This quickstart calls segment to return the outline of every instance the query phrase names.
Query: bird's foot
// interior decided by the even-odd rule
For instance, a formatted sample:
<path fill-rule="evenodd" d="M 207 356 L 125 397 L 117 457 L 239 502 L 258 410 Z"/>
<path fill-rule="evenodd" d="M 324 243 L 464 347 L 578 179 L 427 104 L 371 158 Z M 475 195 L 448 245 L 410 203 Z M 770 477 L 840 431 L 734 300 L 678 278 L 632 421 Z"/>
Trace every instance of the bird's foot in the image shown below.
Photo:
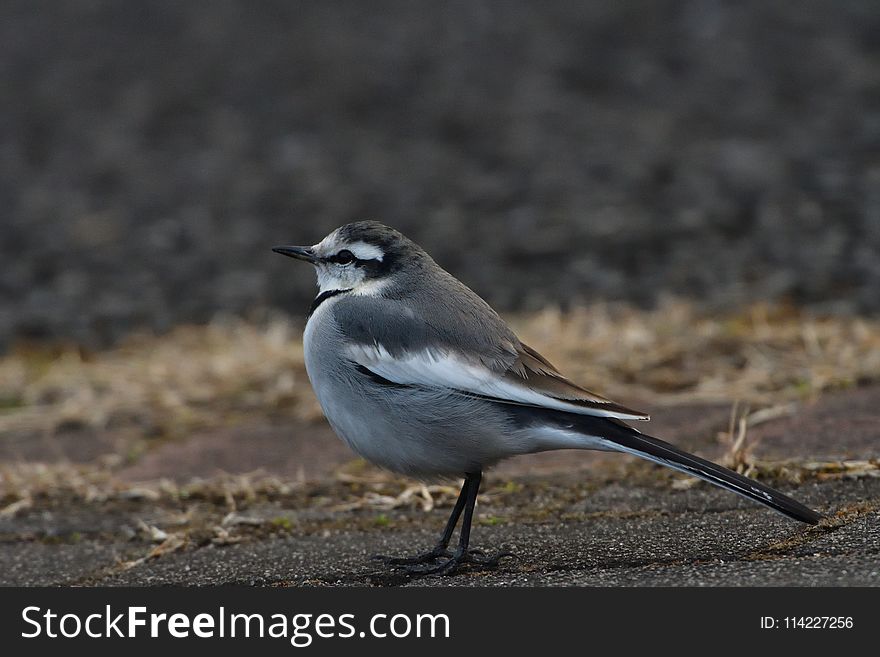
<path fill-rule="evenodd" d="M 395 557 L 384 555 L 376 555 L 371 558 L 379 561 L 388 566 L 409 566 L 433 563 L 442 558 L 451 558 L 454 554 L 441 544 L 426 552 L 412 557 Z"/>
<path fill-rule="evenodd" d="M 516 556 L 511 551 L 502 551 L 493 555 L 486 555 L 480 550 L 476 549 L 464 551 L 458 550 L 452 553 L 445 549 L 436 549 L 410 559 L 395 559 L 387 558 L 383 559 L 384 563 L 405 570 L 408 574 L 416 576 L 427 575 L 453 575 L 461 565 L 470 564 L 486 569 L 495 569 L 503 558 Z"/>

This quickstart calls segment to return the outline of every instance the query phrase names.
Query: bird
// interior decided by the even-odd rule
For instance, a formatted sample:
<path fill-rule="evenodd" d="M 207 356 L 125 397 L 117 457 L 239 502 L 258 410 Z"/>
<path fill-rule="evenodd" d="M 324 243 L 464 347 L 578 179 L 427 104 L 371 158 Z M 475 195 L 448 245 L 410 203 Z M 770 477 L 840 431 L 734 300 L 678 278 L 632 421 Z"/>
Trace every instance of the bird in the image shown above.
<path fill-rule="evenodd" d="M 434 261 L 424 249 L 398 231 L 377 221 L 358 221 L 340 226 L 313 246 L 277 246 L 273 251 L 314 265 L 319 291 L 310 306 L 302 338 L 306 371 L 321 408 L 333 430 L 356 454 L 384 469 L 423 480 L 464 478 L 460 493 L 436 546 L 412 557 L 377 556 L 385 565 L 417 575 L 451 575 L 464 565 L 492 568 L 511 553 L 504 551 L 491 555 L 470 547 L 471 524 L 483 473 L 501 460 L 520 455 L 564 448 L 624 452 L 696 477 L 761 504 L 792 519 L 816 525 L 824 516 L 773 488 L 637 430 L 629 422 L 650 420 L 648 415 L 605 398 L 572 382 L 536 350 L 522 342 L 496 311 L 477 294 Z M 462 524 L 456 549 L 448 547 L 460 519 Z"/>

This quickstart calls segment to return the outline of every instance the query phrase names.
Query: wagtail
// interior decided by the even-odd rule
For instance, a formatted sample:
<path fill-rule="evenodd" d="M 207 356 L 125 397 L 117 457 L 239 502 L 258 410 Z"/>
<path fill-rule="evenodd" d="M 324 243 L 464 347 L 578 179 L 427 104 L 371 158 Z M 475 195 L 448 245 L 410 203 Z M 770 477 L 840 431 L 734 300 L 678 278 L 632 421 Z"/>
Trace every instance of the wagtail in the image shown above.
<path fill-rule="evenodd" d="M 314 246 L 281 246 L 273 251 L 310 263 L 316 268 L 319 291 L 310 308 L 304 334 L 305 366 L 316 396 L 332 428 L 355 452 L 380 467 L 417 478 L 465 477 L 461 492 L 436 547 L 412 558 L 379 557 L 387 563 L 417 573 L 450 574 L 463 562 L 494 566 L 505 553 L 488 556 L 469 548 L 470 527 L 483 471 L 506 457 L 558 449 L 591 449 L 629 453 L 699 478 L 760 503 L 795 520 L 815 525 L 823 516 L 770 487 L 642 433 L 623 422 L 649 419 L 648 415 L 599 396 L 566 379 L 546 358 L 520 340 L 502 318 L 478 295 L 438 265 L 422 248 L 394 229 L 377 222 L 363 221 L 341 226 Z M 463 515 L 460 539 L 456 550 L 448 549 L 456 525 Z"/>

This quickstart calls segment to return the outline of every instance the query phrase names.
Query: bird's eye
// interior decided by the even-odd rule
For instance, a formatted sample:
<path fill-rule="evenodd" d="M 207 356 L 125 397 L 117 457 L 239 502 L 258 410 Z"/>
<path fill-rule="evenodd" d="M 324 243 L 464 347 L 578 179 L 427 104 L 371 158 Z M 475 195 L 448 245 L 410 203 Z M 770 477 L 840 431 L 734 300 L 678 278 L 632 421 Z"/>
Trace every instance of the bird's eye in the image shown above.
<path fill-rule="evenodd" d="M 345 265 L 349 264 L 355 260 L 355 257 L 351 251 L 344 249 L 337 253 L 335 257 L 336 262 L 340 264 Z"/>

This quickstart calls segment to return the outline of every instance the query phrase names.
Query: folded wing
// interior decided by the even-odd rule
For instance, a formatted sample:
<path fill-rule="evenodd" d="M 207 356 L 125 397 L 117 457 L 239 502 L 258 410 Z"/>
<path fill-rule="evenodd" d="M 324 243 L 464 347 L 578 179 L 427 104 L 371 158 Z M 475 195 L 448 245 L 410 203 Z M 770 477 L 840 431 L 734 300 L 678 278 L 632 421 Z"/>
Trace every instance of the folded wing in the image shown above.
<path fill-rule="evenodd" d="M 356 344 L 349 347 L 347 356 L 352 360 L 376 375 L 397 384 L 445 388 L 505 403 L 547 408 L 580 414 L 631 420 L 648 420 L 647 414 L 627 408 L 580 387 L 567 379 L 539 353 L 524 344 L 517 345 L 515 359 L 501 367 L 493 368 L 475 357 L 449 349 L 430 349 L 392 354 L 379 343 Z"/>

